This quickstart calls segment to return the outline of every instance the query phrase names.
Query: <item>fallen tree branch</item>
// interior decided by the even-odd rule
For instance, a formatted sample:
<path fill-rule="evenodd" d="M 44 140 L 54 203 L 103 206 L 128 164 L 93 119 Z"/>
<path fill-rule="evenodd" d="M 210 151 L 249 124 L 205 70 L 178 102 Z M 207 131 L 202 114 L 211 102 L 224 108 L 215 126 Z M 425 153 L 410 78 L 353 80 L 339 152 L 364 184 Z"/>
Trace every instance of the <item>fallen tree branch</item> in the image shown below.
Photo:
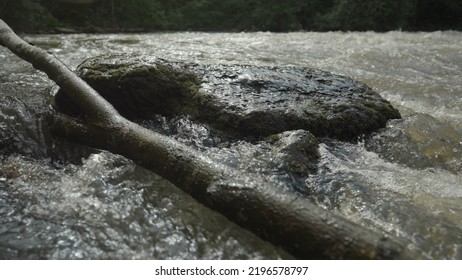
<path fill-rule="evenodd" d="M 72 96 L 72 100 L 82 108 L 85 108 L 85 112 L 91 117 L 93 121 L 107 124 L 116 123 L 120 116 L 113 106 L 103 98 L 91 87 L 87 83 L 83 83 L 81 79 L 71 70 L 65 65 L 52 55 L 41 49 L 32 46 L 17 36 L 14 32 L 4 21 L 0 19 L 0 44 L 4 46 L 21 58 L 32 64 L 35 69 L 45 72 L 51 80 L 52 80 Z"/>
<path fill-rule="evenodd" d="M 28 44 L 18 37 L 4 22 L 0 20 L 0 44 L 8 48 L 18 56 L 31 63 L 37 69 L 43 71 L 64 90 L 67 95 L 82 108 L 90 118 L 89 123 L 83 123 L 68 116 L 58 113 L 51 116 L 49 123 L 52 131 L 55 135 L 93 147 L 107 150 L 127 157 L 167 179 L 209 207 L 219 211 L 230 219 L 276 245 L 281 246 L 298 258 L 309 259 L 317 258 L 382 259 L 419 258 L 422 257 L 410 251 L 404 246 L 321 208 L 295 193 L 281 188 L 270 182 L 266 177 L 253 174 L 247 174 L 212 160 L 199 152 L 168 137 L 151 131 L 125 119 L 104 99 L 73 72 L 52 55 Z"/>

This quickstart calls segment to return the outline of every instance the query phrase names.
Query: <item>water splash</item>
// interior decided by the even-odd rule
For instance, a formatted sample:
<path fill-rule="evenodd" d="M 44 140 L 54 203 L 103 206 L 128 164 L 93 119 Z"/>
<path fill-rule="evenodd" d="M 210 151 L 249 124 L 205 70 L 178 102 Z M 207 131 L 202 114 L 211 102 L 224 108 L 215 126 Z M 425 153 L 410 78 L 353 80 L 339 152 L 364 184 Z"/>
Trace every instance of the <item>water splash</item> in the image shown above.
<path fill-rule="evenodd" d="M 0 258 L 53 259 L 244 259 L 277 258 L 290 257 L 285 253 L 262 241 L 250 233 L 238 227 L 220 215 L 201 205 L 165 180 L 119 156 L 105 152 L 98 154 L 93 154 L 79 166 L 67 165 L 62 169 L 53 168 L 49 164 L 32 161 L 19 157 L 7 157 L 2 160 L 2 171 L 0 181 L 0 245 L 1 249 Z"/>
<path fill-rule="evenodd" d="M 322 144 L 321 151 L 322 157 L 318 174 L 309 177 L 306 182 L 312 196 L 320 205 L 337 212 L 361 224 L 378 229 L 399 239 L 403 240 L 409 247 L 433 258 L 453 258 L 458 259 L 462 257 L 462 251 L 459 245 L 462 241 L 462 227 L 460 223 L 460 218 L 462 214 L 462 190 L 460 186 L 460 175 L 441 170 L 430 169 L 416 170 L 384 160 L 375 153 L 368 151 L 363 145 L 355 145 L 347 143 Z"/>

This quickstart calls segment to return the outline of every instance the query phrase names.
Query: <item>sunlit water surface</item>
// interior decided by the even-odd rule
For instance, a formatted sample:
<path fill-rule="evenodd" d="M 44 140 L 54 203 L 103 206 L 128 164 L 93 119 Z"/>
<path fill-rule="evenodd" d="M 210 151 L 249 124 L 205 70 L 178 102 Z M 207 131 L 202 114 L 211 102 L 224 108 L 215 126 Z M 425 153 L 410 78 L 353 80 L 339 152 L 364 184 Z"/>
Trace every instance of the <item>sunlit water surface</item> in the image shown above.
<path fill-rule="evenodd" d="M 208 149 L 204 143 L 210 136 L 205 128 L 181 118 L 162 125 L 177 139 L 202 150 L 216 159 L 249 172 L 263 172 L 278 182 L 302 189 L 320 205 L 374 230 L 387 234 L 427 257 L 457 259 L 462 257 L 462 32 L 408 33 L 401 32 L 379 33 L 334 33 L 176 33 L 109 35 L 44 35 L 24 36 L 28 41 L 49 51 L 73 68 L 87 58 L 105 53 L 130 53 L 206 63 L 273 65 L 295 65 L 318 68 L 349 76 L 368 84 L 401 111 L 403 119 L 389 122 L 388 128 L 353 144 L 324 139 L 320 147 L 321 157 L 317 173 L 301 180 L 290 178 L 271 169 L 273 159 L 264 143 L 249 143 L 242 141 Z M 121 157 L 107 152 L 91 152 L 73 164 L 61 164 L 49 160 L 50 143 L 42 126 L 28 109 L 47 105 L 39 96 L 52 84 L 46 77 L 2 48 L 0 52 L 0 128 L 12 127 L 24 138 L 18 148 L 23 155 L 2 156 L 0 166 L 0 258 L 42 258 L 73 259 L 90 258 L 197 259 L 286 258 L 290 256 L 235 225 L 220 215 L 204 207 L 166 181 Z M 161 117 L 154 122 L 163 123 Z"/>

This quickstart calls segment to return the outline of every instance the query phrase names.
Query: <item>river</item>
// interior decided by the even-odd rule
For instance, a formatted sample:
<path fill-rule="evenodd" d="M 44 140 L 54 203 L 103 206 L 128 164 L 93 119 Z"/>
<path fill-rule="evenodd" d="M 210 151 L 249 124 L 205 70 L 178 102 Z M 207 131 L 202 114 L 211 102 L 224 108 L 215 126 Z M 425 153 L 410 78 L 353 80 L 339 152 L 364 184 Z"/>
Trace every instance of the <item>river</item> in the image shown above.
<path fill-rule="evenodd" d="M 89 57 L 110 53 L 130 53 L 204 63 L 269 65 L 293 65 L 317 68 L 352 77 L 366 83 L 401 111 L 403 119 L 390 121 L 387 128 L 354 143 L 323 139 L 320 148 L 321 156 L 317 173 L 310 175 L 300 184 L 317 204 L 364 226 L 383 233 L 405 244 L 411 249 L 429 258 L 442 259 L 462 259 L 462 32 L 409 33 L 396 31 L 385 33 L 364 32 L 292 33 L 200 33 L 191 32 L 140 34 L 25 35 L 27 41 L 48 51 L 73 68 Z M 38 96 L 46 93 L 53 82 L 2 47 L 0 53 L 0 129 L 13 128 L 21 138 L 17 148 L 21 153 L 0 156 L 0 259 L 275 259 L 292 257 L 234 224 L 219 214 L 203 206 L 168 182 L 122 157 L 108 152 L 90 151 L 76 159 L 81 147 L 72 147 L 76 152 L 60 155 L 65 161 L 51 160 L 49 151 L 68 144 L 52 143 L 42 132 L 43 128 L 28 108 L 47 106 Z M 219 159 L 233 160 L 244 169 L 257 170 L 259 161 L 272 160 L 256 157 L 255 145 L 239 143 L 222 149 L 215 148 L 207 152 Z M 192 144 L 205 131 L 180 119 L 176 124 L 177 139 Z"/>

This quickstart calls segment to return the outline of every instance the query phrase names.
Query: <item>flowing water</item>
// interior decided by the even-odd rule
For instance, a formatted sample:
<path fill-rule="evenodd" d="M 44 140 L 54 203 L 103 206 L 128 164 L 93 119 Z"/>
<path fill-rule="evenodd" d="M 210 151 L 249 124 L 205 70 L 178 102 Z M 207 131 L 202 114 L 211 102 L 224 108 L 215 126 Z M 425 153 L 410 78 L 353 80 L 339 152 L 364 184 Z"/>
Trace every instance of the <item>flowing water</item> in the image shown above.
<path fill-rule="evenodd" d="M 366 83 L 400 110 L 404 119 L 390 121 L 387 128 L 354 143 L 323 139 L 320 148 L 321 158 L 316 173 L 302 179 L 281 174 L 277 162 L 264 143 L 251 143 L 240 141 L 219 146 L 213 145 L 214 138 L 205 127 L 182 118 L 168 121 L 161 117 L 152 121 L 165 133 L 199 149 L 218 160 L 247 171 L 265 173 L 276 181 L 303 190 L 318 204 L 349 219 L 407 244 L 409 248 L 431 258 L 444 259 L 462 259 L 462 32 L 448 32 L 426 33 L 391 32 L 387 33 L 175 33 L 112 35 L 44 35 L 24 36 L 28 41 L 47 50 L 73 68 L 85 59 L 97 55 L 111 53 L 130 53 L 206 63 L 270 65 L 295 65 L 318 68 L 349 76 Z M 92 258 L 194 259 L 291 258 L 284 252 L 263 241 L 214 212 L 204 207 L 165 180 L 117 155 L 51 141 L 41 117 L 41 109 L 49 105 L 41 96 L 50 94 L 47 89 L 53 84 L 43 75 L 5 49 L 0 48 L 0 130 L 3 138 L 2 149 L 9 152 L 0 158 L 0 258 L 46 258 L 71 259 Z M 59 153 L 60 161 L 50 158 L 52 153 Z M 61 145 L 66 145 L 66 152 L 59 152 Z"/>

